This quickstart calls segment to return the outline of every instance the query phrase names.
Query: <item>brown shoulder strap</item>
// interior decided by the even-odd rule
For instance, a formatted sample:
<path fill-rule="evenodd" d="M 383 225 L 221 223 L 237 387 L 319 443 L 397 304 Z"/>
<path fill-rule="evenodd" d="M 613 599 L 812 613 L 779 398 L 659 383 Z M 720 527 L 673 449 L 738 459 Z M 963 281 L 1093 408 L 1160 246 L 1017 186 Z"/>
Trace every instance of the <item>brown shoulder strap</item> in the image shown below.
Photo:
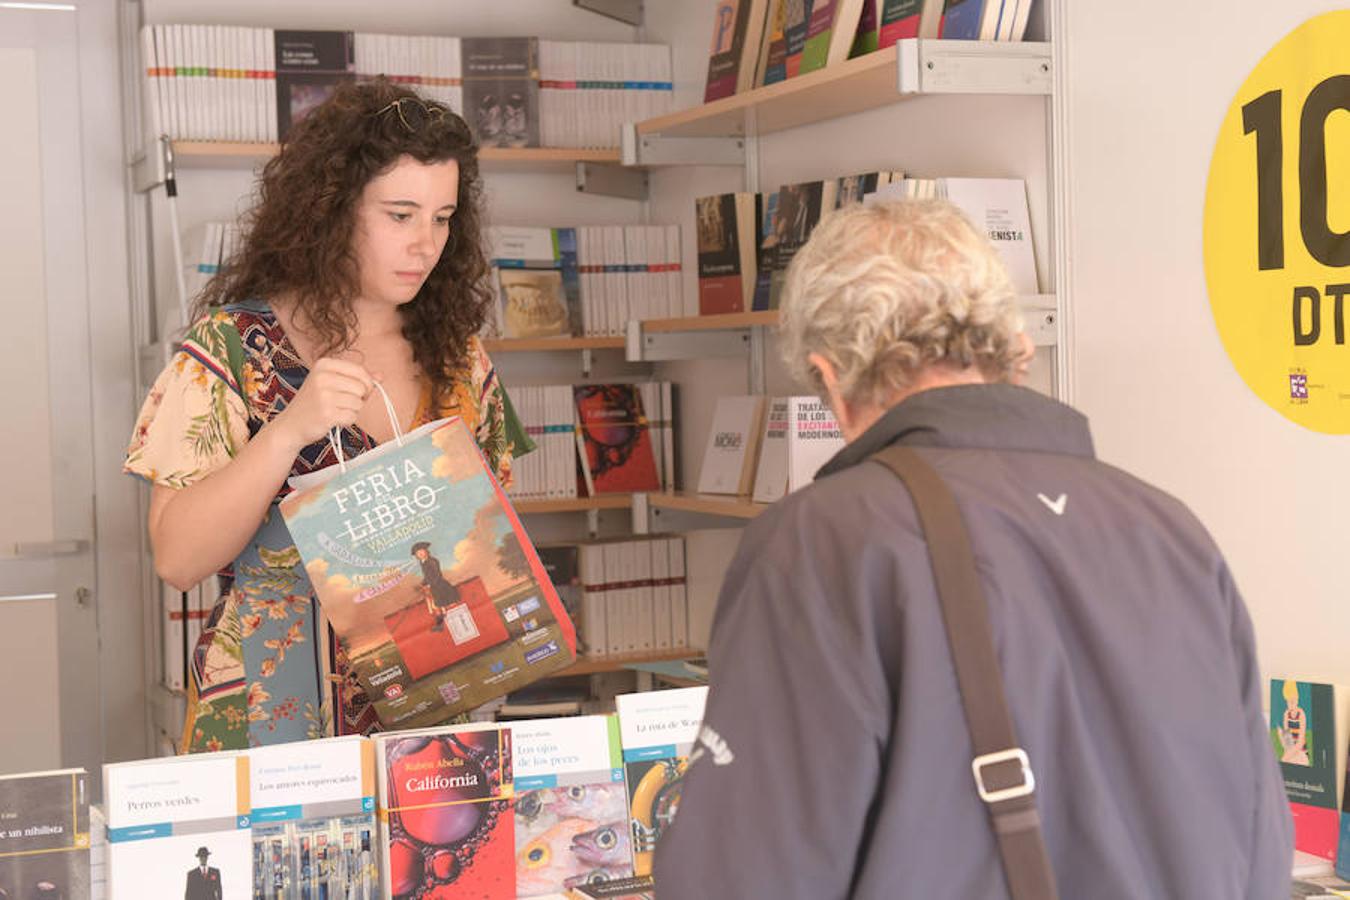
<path fill-rule="evenodd" d="M 974 754 L 972 768 L 976 788 L 989 811 L 1012 900 L 1056 900 L 1054 876 L 1044 844 L 1035 798 L 1033 773 L 1026 753 L 1018 746 L 993 639 L 987 607 L 969 538 L 956 501 L 938 473 L 910 448 L 892 445 L 871 457 L 888 467 L 904 482 L 914 501 L 929 553 Z"/>

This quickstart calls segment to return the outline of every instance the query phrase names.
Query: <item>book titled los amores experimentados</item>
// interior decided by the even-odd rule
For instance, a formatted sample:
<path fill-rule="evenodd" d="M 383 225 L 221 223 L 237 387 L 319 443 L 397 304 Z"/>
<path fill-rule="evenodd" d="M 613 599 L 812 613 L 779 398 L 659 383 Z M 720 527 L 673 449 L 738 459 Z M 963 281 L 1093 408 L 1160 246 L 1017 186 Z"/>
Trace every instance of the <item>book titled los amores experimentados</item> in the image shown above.
<path fill-rule="evenodd" d="M 315 474 L 325 478 L 291 481 L 296 490 L 280 506 L 325 614 L 344 643 L 354 670 L 385 727 L 429 727 L 572 663 L 575 657 L 575 632 L 529 539 L 462 419 L 452 418 L 430 424 L 363 455 L 340 471 L 335 466 Z"/>

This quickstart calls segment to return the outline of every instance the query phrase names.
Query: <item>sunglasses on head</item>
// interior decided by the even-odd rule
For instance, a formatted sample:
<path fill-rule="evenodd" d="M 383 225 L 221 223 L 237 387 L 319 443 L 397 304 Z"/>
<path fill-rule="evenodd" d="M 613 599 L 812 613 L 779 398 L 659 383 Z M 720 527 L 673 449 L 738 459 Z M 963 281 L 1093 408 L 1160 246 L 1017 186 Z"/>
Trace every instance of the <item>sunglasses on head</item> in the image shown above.
<path fill-rule="evenodd" d="M 454 135 L 467 142 L 472 140 L 471 133 L 462 118 L 438 105 L 430 105 L 416 98 L 410 97 L 402 97 L 391 102 L 374 113 L 371 117 L 380 117 L 392 110 L 403 127 L 410 133 L 417 133 L 430 123 L 445 124 Z"/>

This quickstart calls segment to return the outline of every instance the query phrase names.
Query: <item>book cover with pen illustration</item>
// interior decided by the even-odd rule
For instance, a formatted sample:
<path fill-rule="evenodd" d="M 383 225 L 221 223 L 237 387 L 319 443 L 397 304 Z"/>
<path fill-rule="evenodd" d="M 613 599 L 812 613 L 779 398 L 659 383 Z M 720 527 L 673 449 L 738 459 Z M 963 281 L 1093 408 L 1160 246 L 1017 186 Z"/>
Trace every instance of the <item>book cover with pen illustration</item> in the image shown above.
<path fill-rule="evenodd" d="M 429 727 L 568 665 L 575 659 L 575 632 L 529 538 L 462 420 L 454 418 L 431 424 L 366 454 L 320 483 L 300 485 L 280 506 L 325 614 L 345 646 L 355 672 L 386 728 Z"/>

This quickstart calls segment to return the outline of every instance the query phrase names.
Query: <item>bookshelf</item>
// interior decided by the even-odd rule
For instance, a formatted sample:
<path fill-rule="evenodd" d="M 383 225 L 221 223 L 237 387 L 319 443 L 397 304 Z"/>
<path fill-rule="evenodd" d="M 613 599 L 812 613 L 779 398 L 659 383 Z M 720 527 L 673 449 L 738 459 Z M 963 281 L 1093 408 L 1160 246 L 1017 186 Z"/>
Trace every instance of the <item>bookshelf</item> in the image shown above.
<path fill-rule="evenodd" d="M 580 675 L 588 675 L 621 671 L 635 664 L 654 663 L 692 659 L 704 655 L 704 651 L 693 648 L 679 648 L 673 650 L 647 654 L 632 654 L 595 658 L 579 657 L 574 664 L 550 677 L 564 677 Z"/>
<path fill-rule="evenodd" d="M 615 494 L 590 497 L 563 499 L 525 499 L 511 502 L 513 507 L 519 514 L 536 514 L 586 512 L 605 510 L 626 510 L 632 507 L 632 494 Z"/>
<path fill-rule="evenodd" d="M 623 337 L 602 336 L 604 337 L 562 337 L 519 339 L 492 339 L 483 341 L 484 348 L 490 353 L 554 352 L 623 349 L 626 341 Z"/>

